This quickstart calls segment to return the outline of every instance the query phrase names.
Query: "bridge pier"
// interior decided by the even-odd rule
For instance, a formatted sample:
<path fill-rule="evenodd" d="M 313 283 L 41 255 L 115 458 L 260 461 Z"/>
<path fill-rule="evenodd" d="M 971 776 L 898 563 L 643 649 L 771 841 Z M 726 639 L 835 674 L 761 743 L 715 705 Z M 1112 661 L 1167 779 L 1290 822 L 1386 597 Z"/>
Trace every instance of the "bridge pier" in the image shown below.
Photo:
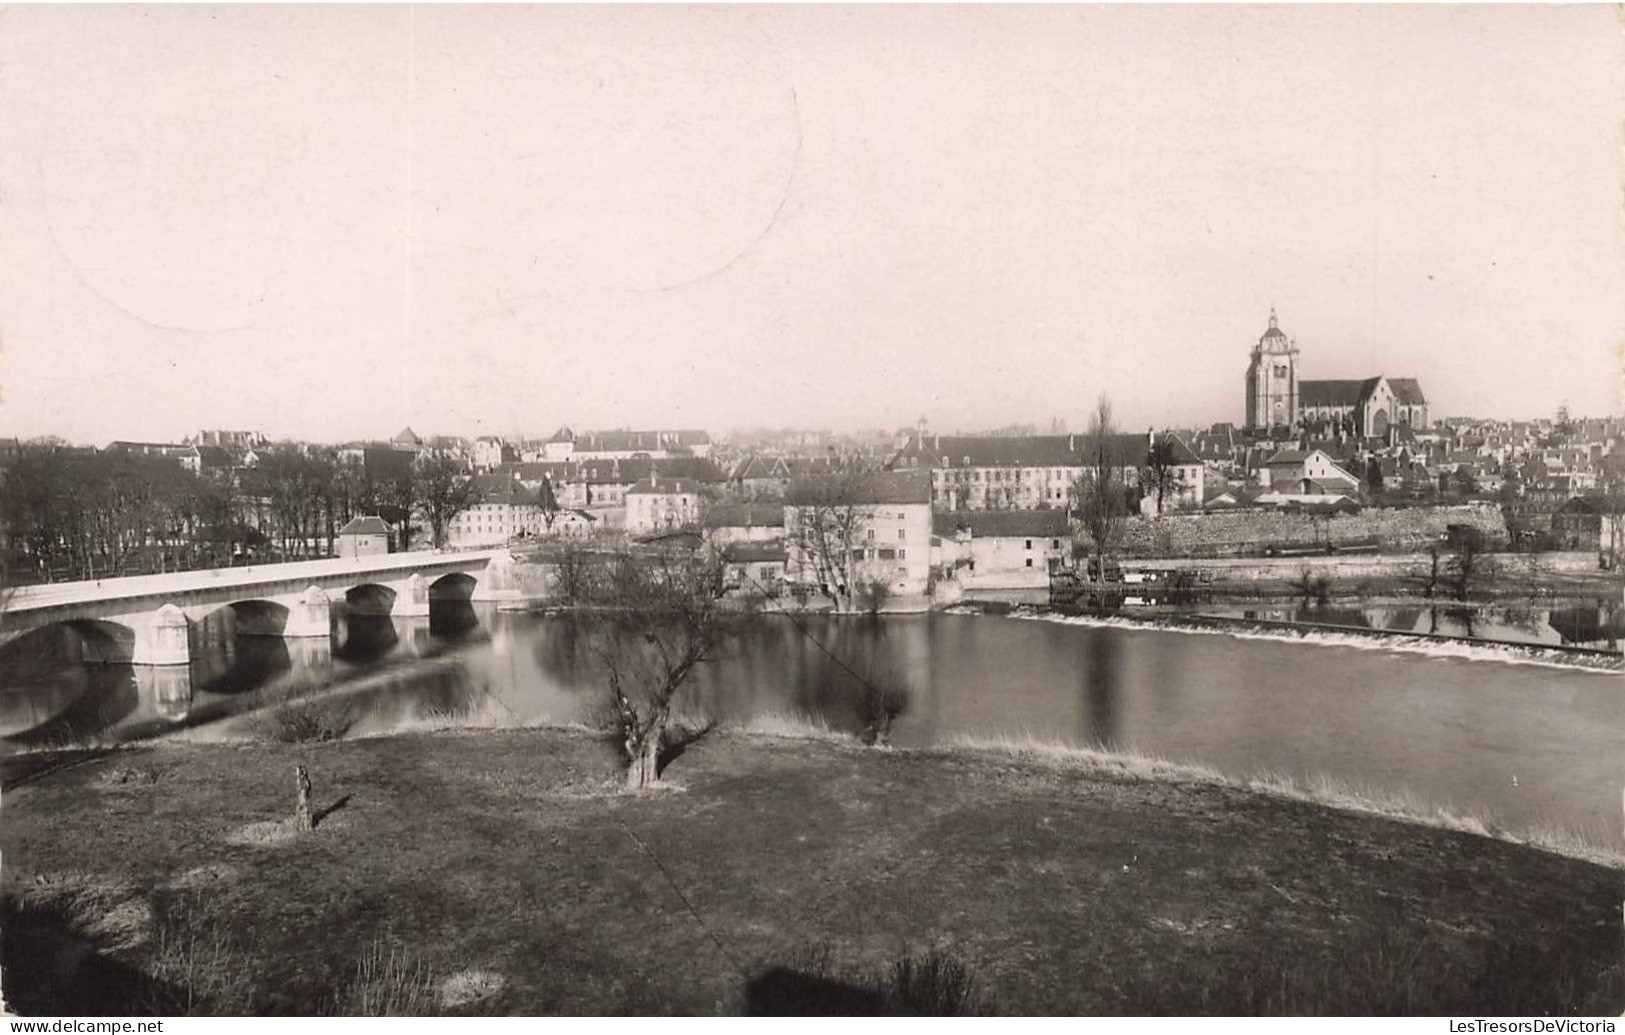
<path fill-rule="evenodd" d="M 330 599 L 325 591 L 313 584 L 306 589 L 297 602 L 289 607 L 287 620 L 282 635 L 286 638 L 311 637 L 331 637 L 331 622 Z"/>
<path fill-rule="evenodd" d="M 134 665 L 185 666 L 190 663 L 190 624 L 184 612 L 177 606 L 166 603 L 141 621 L 133 623 L 134 638 L 130 663 Z M 98 661 L 121 661 L 125 659 L 87 658 Z"/>
<path fill-rule="evenodd" d="M 472 595 L 472 600 L 480 602 L 519 600 L 522 596 L 515 571 L 515 561 L 512 555 L 503 550 L 492 556 L 485 569 L 477 579 Z"/>
<path fill-rule="evenodd" d="M 426 617 L 430 614 L 429 599 L 429 583 L 421 573 L 414 573 L 407 578 L 392 585 L 396 595 L 391 612 L 394 617 Z"/>

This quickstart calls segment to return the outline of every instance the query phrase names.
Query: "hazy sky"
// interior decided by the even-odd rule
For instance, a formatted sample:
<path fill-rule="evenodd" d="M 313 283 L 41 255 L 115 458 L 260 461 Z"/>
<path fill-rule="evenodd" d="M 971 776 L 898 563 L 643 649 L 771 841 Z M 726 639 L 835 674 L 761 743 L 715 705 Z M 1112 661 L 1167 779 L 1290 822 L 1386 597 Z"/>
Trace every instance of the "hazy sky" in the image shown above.
<path fill-rule="evenodd" d="M 923 415 L 940 431 L 1064 417 L 1077 429 L 1102 391 L 1128 427 L 1241 420 L 1246 359 L 1273 306 L 1300 347 L 1302 377 L 1418 376 L 1436 416 L 1622 413 L 1625 277 L 1621 126 L 1625 123 L 1625 29 L 1612 5 L 1583 7 L 347 7 L 13 7 L 0 19 L 0 434 L 168 439 L 213 426 L 324 440 L 389 436 L 407 422 L 423 433 L 549 433 L 556 425 L 901 427 Z"/>

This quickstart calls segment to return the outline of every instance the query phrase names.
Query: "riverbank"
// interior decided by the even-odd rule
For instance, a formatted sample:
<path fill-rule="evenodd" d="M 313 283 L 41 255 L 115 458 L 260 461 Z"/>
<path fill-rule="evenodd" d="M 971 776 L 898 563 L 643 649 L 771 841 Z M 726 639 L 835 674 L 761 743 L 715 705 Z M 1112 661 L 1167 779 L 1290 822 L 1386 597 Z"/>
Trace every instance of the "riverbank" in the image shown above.
<path fill-rule="evenodd" d="M 1516 844 L 1238 787 L 1193 770 L 1083 752 L 978 746 L 912 751 L 867 751 L 844 740 L 718 732 L 692 743 L 670 764 L 667 790 L 623 794 L 609 747 L 588 732 L 538 729 L 420 733 L 318 744 L 190 744 L 114 751 L 5 791 L 5 991 L 21 1012 L 376 1012 L 381 1006 L 420 1012 L 550 1014 L 755 1012 L 784 1005 L 784 992 L 847 992 L 906 952 L 935 950 L 966 968 L 981 1009 L 1020 1014 L 1262 1013 L 1605 1014 L 1625 1009 L 1618 908 L 1621 869 Z M 289 830 L 295 762 L 308 766 L 319 823 L 306 835 Z"/>

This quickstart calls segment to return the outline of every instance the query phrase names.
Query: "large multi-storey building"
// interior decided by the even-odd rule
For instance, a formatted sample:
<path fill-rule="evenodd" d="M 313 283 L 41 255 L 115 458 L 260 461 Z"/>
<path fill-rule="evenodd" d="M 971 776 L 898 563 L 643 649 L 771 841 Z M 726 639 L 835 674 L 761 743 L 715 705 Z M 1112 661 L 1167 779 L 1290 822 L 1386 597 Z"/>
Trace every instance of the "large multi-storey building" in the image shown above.
<path fill-rule="evenodd" d="M 933 505 L 942 510 L 1003 510 L 1070 509 L 1075 483 L 1092 465 L 1093 440 L 1087 435 L 968 436 L 928 435 L 922 426 L 896 453 L 887 466 L 894 470 L 922 470 L 930 472 Z M 1201 506 L 1204 493 L 1203 463 L 1176 435 L 1163 434 L 1171 459 L 1161 505 L 1167 510 Z M 1106 446 L 1110 461 L 1126 486 L 1140 487 L 1156 434 L 1111 434 Z"/>

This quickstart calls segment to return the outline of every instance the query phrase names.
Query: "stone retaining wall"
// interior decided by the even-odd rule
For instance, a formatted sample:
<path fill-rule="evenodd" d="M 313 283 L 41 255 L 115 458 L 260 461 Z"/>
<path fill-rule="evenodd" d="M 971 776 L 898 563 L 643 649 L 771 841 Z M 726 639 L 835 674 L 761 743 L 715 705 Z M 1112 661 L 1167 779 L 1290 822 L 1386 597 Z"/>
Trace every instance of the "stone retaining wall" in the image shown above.
<path fill-rule="evenodd" d="M 1482 529 L 1492 547 L 1503 545 L 1508 535 L 1500 509 L 1488 503 L 1447 507 L 1368 509 L 1352 514 L 1313 516 L 1299 512 L 1253 510 L 1131 519 L 1126 524 L 1120 553 L 1128 557 L 1161 557 L 1220 552 L 1259 553 L 1271 546 L 1368 543 L 1375 540 L 1384 551 L 1414 551 L 1440 541 L 1451 524 L 1465 524 Z"/>

